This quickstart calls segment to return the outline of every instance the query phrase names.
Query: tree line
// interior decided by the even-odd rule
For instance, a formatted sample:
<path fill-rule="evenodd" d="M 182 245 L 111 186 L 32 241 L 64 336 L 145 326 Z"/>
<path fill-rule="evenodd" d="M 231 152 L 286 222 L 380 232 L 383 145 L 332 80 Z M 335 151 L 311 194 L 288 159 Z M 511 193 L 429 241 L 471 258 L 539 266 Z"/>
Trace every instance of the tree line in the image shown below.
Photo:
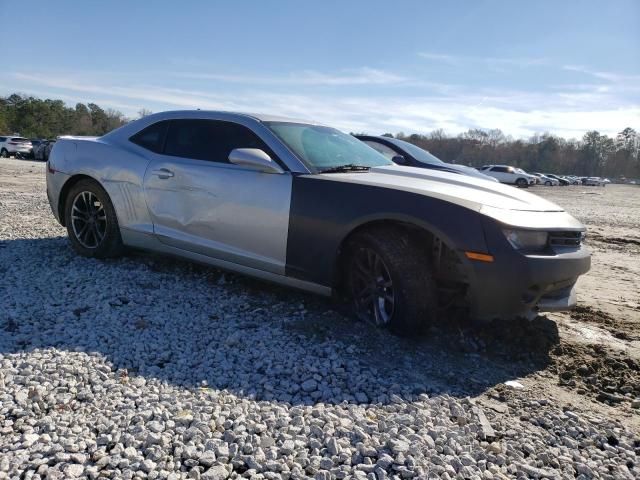
<path fill-rule="evenodd" d="M 425 135 L 397 133 L 395 137 L 412 143 L 427 150 L 444 161 L 476 167 L 488 164 L 506 164 L 520 167 L 527 171 L 584 176 L 591 176 L 640 178 L 640 134 L 630 127 L 624 129 L 613 138 L 594 130 L 586 132 L 580 140 L 572 139 L 568 140 L 548 133 L 533 136 L 527 139 L 514 139 L 498 129 L 487 130 L 479 129 L 471 129 L 464 133 L 456 136 L 447 135 L 443 130 L 436 130 Z"/>
<path fill-rule="evenodd" d="M 60 135 L 79 135 L 100 136 L 123 125 L 129 121 L 121 112 L 111 109 L 104 109 L 94 103 L 78 103 L 73 107 L 68 106 L 61 100 L 43 99 L 17 94 L 0 97 L 0 134 L 17 134 L 29 138 L 54 138 Z"/>
<path fill-rule="evenodd" d="M 425 134 L 386 134 L 412 143 L 429 151 L 444 161 L 477 167 L 487 164 L 507 164 L 520 167 L 528 171 L 593 176 L 640 178 L 640 134 L 632 128 L 625 128 L 614 137 L 610 137 L 597 131 L 589 131 L 579 140 L 569 140 L 547 133 L 533 136 L 527 139 L 515 139 L 506 135 L 500 129 L 471 129 L 461 135 L 449 135 L 441 129 Z M 30 138 L 54 138 L 60 135 L 89 135 L 100 136 L 131 121 L 117 110 L 102 108 L 94 103 L 78 103 L 73 107 L 67 106 L 62 100 L 44 99 L 14 93 L 0 98 L 0 134 L 17 134 Z M 139 112 L 139 117 L 151 113 L 144 109 Z"/>

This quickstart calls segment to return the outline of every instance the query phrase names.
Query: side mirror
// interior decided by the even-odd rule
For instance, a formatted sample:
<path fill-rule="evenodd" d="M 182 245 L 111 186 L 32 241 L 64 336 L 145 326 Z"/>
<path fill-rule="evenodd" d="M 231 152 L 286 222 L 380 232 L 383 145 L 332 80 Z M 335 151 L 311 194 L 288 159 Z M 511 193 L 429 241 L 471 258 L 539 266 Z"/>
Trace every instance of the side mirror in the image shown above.
<path fill-rule="evenodd" d="M 275 163 L 267 153 L 260 149 L 248 148 L 239 148 L 231 151 L 228 158 L 231 163 L 265 173 L 280 174 L 285 172 L 276 162 Z"/>
<path fill-rule="evenodd" d="M 404 156 L 400 155 L 396 155 L 391 158 L 391 161 L 397 164 L 403 165 L 407 163 L 407 162 Z"/>

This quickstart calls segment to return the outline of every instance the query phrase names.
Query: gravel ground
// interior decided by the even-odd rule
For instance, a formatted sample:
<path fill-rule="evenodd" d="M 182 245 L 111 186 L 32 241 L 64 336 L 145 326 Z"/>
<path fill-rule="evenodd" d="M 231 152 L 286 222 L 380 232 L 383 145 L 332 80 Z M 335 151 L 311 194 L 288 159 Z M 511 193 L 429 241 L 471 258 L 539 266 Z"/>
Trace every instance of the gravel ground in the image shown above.
<path fill-rule="evenodd" d="M 2 159 L 0 173 L 0 478 L 204 478 L 344 478 L 365 479 L 638 478 L 640 439 L 636 393 L 638 378 L 626 339 L 617 359 L 608 343 L 598 355 L 612 372 L 625 372 L 611 397 L 599 398 L 598 382 L 588 380 L 600 371 L 594 363 L 590 377 L 576 384 L 568 365 L 593 344 L 564 334 L 571 325 L 596 331 L 606 344 L 609 331 L 582 319 L 565 314 L 482 328 L 462 324 L 435 328 L 427 338 L 411 341 L 394 338 L 339 315 L 329 301 L 211 269 L 141 253 L 106 262 L 81 258 L 70 252 L 64 232 L 50 214 L 44 187 L 44 164 Z"/>

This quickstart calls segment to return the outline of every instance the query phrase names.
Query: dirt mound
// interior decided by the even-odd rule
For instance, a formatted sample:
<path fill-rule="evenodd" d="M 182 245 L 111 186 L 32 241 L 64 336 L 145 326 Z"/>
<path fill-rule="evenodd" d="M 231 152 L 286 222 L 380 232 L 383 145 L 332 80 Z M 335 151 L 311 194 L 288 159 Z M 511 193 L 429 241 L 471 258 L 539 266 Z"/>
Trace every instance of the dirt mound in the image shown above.
<path fill-rule="evenodd" d="M 633 340 L 637 338 L 637 336 L 633 334 L 633 324 L 630 325 L 616 319 L 607 313 L 589 306 L 576 306 L 573 310 L 570 315 L 573 320 L 589 323 L 596 324 L 608 331 L 614 336 L 619 339 L 626 340 Z"/>
<path fill-rule="evenodd" d="M 557 324 L 543 315 L 531 321 L 525 319 L 495 320 L 486 324 L 469 326 L 458 330 L 457 339 L 458 346 L 464 351 L 481 351 L 491 356 L 510 359 L 516 361 L 534 361 L 538 363 L 547 363 L 550 351 L 560 342 Z"/>
<path fill-rule="evenodd" d="M 559 385 L 573 389 L 576 389 L 577 393 L 594 396 L 598 401 L 612 405 L 631 401 L 640 397 L 640 362 L 628 357 L 622 352 L 610 350 L 601 345 L 581 345 L 564 343 L 552 349 L 551 356 L 555 362 L 553 368 L 559 377 Z"/>

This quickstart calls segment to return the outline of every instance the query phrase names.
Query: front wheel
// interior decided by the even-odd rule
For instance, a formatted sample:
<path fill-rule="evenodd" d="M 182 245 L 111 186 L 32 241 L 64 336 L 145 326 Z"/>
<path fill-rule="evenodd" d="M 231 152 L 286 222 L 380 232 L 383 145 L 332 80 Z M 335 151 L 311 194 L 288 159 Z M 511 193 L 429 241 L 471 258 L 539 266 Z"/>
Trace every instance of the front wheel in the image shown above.
<path fill-rule="evenodd" d="M 516 185 L 521 188 L 524 188 L 528 187 L 528 183 L 526 179 L 522 178 L 518 178 L 516 181 Z"/>
<path fill-rule="evenodd" d="M 545 184 L 545 186 L 552 186 L 552 182 L 550 181 L 546 181 Z"/>
<path fill-rule="evenodd" d="M 9 158 L 9 154 L 7 150 L 3 148 L 0 152 L 0 157 L 5 158 Z"/>
<path fill-rule="evenodd" d="M 66 199 L 65 210 L 65 221 L 70 242 L 74 250 L 82 256 L 97 258 L 105 258 L 118 256 L 123 251 L 123 246 L 115 211 L 107 193 L 98 183 L 92 180 L 82 180 L 72 187 Z"/>
<path fill-rule="evenodd" d="M 420 245 L 406 232 L 387 229 L 377 229 L 358 234 L 350 243 L 346 268 L 346 289 L 353 311 L 357 317 L 377 327 L 387 328 L 396 334 L 405 335 L 419 334 L 437 318 L 437 297 L 435 283 L 431 275 L 428 256 L 424 245 Z"/>

